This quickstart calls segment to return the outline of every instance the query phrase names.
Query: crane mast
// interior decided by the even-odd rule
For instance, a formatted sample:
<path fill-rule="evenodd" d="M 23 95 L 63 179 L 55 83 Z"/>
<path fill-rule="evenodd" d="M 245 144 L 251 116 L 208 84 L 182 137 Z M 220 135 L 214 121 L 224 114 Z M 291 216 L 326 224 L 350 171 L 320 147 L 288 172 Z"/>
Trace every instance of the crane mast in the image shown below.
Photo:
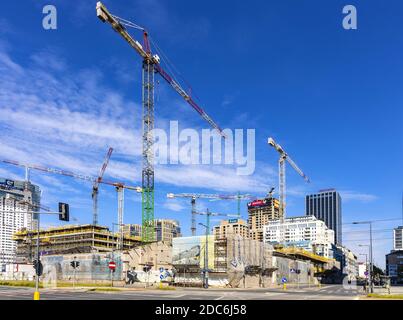
<path fill-rule="evenodd" d="M 281 146 L 275 142 L 273 138 L 268 138 L 268 144 L 276 149 L 280 156 L 278 164 L 279 164 L 279 198 L 280 206 L 279 210 L 280 210 L 281 223 L 283 224 L 286 213 L 286 160 L 290 164 L 297 173 L 308 183 L 310 182 L 309 178 L 306 175 L 295 163 L 289 156 Z"/>
<path fill-rule="evenodd" d="M 92 193 L 93 205 L 93 225 L 97 225 L 98 223 L 98 202 L 99 184 L 102 180 L 107 166 L 108 164 L 113 151 L 113 148 L 109 148 L 109 149 L 99 173 L 97 180 L 94 182 L 93 187 Z"/>
<path fill-rule="evenodd" d="M 127 43 L 140 55 L 143 60 L 142 67 L 142 128 L 143 132 L 142 139 L 142 221 L 142 241 L 147 242 L 154 241 L 155 237 L 154 224 L 154 171 L 153 146 L 154 112 L 154 73 L 159 73 L 178 94 L 191 106 L 214 128 L 224 137 L 226 136 L 221 129 L 207 114 L 173 78 L 160 66 L 160 58 L 152 53 L 147 31 L 143 28 L 131 22 L 111 14 L 105 6 L 101 2 L 97 2 L 96 9 L 97 17 L 103 22 L 108 22 L 116 32 L 122 36 Z M 131 27 L 143 31 L 143 46 L 129 34 L 125 27 Z"/>

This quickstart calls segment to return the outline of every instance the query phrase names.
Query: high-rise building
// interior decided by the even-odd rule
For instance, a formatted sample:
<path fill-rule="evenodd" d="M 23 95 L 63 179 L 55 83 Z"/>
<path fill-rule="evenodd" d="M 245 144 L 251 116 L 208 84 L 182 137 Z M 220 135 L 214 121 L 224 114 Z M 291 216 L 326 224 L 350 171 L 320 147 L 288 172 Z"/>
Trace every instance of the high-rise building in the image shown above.
<path fill-rule="evenodd" d="M 0 178 L 0 264 L 5 265 L 13 263 L 16 261 L 16 242 L 12 239 L 15 233 L 23 229 L 29 230 L 36 229 L 37 224 L 36 224 L 31 212 L 39 209 L 41 192 L 39 187 L 28 182 L 22 181 L 16 181 L 8 179 Z"/>
<path fill-rule="evenodd" d="M 282 243 L 287 246 L 297 247 L 327 258 L 333 258 L 332 247 L 334 243 L 334 231 L 328 228 L 324 222 L 313 216 L 303 216 L 301 217 L 292 217 L 284 219 L 283 223 L 279 220 L 269 221 L 267 225 L 264 226 L 264 242 L 272 245 Z"/>
<path fill-rule="evenodd" d="M 0 197 L 4 196 L 7 194 L 13 194 L 14 197 L 19 200 L 23 200 L 26 202 L 31 203 L 34 208 L 37 209 L 39 208 L 41 199 L 41 192 L 40 187 L 29 182 L 24 181 L 7 179 L 3 178 L 0 178 Z"/>
<path fill-rule="evenodd" d="M 18 231 L 24 229 L 30 230 L 32 225 L 32 220 L 27 205 L 21 203 L 9 193 L 7 195 L 0 197 L 0 264 L 5 265 L 10 264 L 15 262 L 16 248 L 16 243 L 13 239 L 13 235 Z"/>
<path fill-rule="evenodd" d="M 328 228 L 332 229 L 335 233 L 335 243 L 341 246 L 342 242 L 342 203 L 340 194 L 336 190 L 332 189 L 325 190 L 321 190 L 316 194 L 306 195 L 305 210 L 306 215 L 312 215 L 321 220 L 324 221 Z"/>
<path fill-rule="evenodd" d="M 214 233 L 215 239 L 225 239 L 229 236 L 233 236 L 238 235 L 245 239 L 249 238 L 249 229 L 246 221 L 241 219 L 230 219 L 228 220 L 222 220 L 220 224 L 214 227 Z"/>
<path fill-rule="evenodd" d="M 263 226 L 269 223 L 269 221 L 274 220 L 280 219 L 279 200 L 274 198 L 267 198 L 263 199 L 259 199 L 248 203 L 248 215 L 249 237 L 255 240 L 263 241 Z"/>
<path fill-rule="evenodd" d="M 393 239 L 394 237 L 394 249 L 395 251 L 399 250 L 403 250 L 403 226 L 399 226 L 399 227 L 394 229 L 394 234 Z"/>

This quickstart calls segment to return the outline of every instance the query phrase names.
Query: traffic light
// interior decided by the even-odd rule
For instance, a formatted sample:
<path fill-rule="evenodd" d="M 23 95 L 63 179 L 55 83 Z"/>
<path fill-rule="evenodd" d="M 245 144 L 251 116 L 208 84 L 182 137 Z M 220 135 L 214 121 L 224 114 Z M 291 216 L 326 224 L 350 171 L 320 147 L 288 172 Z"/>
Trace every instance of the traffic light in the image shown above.
<path fill-rule="evenodd" d="M 149 272 L 151 270 L 151 266 L 147 265 L 143 267 L 143 271 L 145 272 Z"/>
<path fill-rule="evenodd" d="M 37 260 L 34 260 L 33 263 L 33 265 L 36 275 L 41 276 L 43 273 L 43 266 L 40 260 L 39 259 L 39 263 Z"/>
<path fill-rule="evenodd" d="M 71 268 L 72 266 L 75 270 L 78 266 L 79 268 L 80 262 L 79 261 L 72 261 L 70 262 Z"/>
<path fill-rule="evenodd" d="M 69 221 L 69 204 L 65 203 L 60 203 L 59 201 L 59 220 L 62 221 Z"/>

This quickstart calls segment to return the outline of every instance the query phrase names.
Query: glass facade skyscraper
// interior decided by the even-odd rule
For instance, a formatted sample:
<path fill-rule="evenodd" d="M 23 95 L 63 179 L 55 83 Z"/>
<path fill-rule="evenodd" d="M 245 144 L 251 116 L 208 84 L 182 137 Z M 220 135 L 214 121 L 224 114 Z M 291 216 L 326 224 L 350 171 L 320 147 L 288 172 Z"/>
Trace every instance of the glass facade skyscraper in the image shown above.
<path fill-rule="evenodd" d="M 340 194 L 336 190 L 332 189 L 322 190 L 316 194 L 306 195 L 305 210 L 306 215 L 312 215 L 321 220 L 324 221 L 328 228 L 332 229 L 335 234 L 335 243 L 341 246 L 342 242 L 342 203 Z"/>

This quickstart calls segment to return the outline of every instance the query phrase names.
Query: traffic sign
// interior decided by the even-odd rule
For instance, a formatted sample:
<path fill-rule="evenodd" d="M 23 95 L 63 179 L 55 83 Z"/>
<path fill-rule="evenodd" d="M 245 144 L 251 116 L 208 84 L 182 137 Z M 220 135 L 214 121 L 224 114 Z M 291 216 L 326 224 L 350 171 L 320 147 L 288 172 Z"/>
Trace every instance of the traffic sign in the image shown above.
<path fill-rule="evenodd" d="M 287 283 L 287 278 L 285 277 L 283 277 L 281 281 L 283 282 L 281 283 Z"/>
<path fill-rule="evenodd" d="M 161 281 L 162 280 L 165 278 L 163 274 L 161 274 L 160 277 Z"/>
<path fill-rule="evenodd" d="M 114 261 L 110 261 L 108 265 L 109 269 L 114 270 L 116 269 L 116 263 Z"/>
<path fill-rule="evenodd" d="M 164 268 L 162 267 L 159 268 L 160 273 L 164 272 Z"/>

